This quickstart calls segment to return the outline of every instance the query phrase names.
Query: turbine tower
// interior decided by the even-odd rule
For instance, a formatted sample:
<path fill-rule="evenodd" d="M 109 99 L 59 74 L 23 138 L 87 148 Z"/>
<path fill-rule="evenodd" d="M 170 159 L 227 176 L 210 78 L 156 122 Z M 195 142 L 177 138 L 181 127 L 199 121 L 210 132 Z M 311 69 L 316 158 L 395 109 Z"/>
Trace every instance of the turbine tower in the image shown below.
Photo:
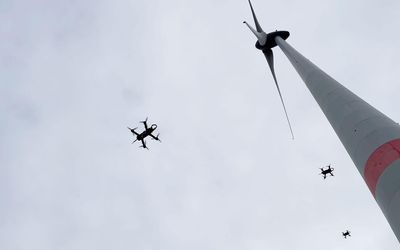
<path fill-rule="evenodd" d="M 298 52 L 285 41 L 290 33 L 286 31 L 277 31 L 267 34 L 261 29 L 249 0 L 257 30 L 248 25 L 257 38 L 256 48 L 264 51 L 266 44 L 270 45 L 268 49 L 279 46 L 296 70 L 310 91 L 322 110 L 362 176 L 390 225 L 398 240 L 400 241 L 400 125 L 395 122 L 353 93 L 327 74 Z"/>

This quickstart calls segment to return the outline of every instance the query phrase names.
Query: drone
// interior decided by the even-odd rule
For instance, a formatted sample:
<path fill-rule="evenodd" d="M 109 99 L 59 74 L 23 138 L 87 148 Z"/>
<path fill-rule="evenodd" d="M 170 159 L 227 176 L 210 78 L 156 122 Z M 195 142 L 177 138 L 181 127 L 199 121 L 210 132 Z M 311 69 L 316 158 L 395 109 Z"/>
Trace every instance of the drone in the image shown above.
<path fill-rule="evenodd" d="M 159 134 L 156 135 L 158 136 L 154 136 L 152 133 L 156 130 L 157 126 L 156 124 L 153 124 L 149 127 L 147 124 L 148 117 L 146 120 L 139 122 L 142 123 L 143 123 L 145 129 L 142 133 L 138 133 L 135 131 L 137 128 L 138 127 L 131 129 L 133 128 L 128 127 L 128 128 L 136 138 L 132 143 L 132 144 L 137 141 L 141 141 L 142 145 L 140 147 L 148 149 L 145 139 L 146 137 L 150 136 L 151 139 L 161 142 L 161 141 L 159 138 Z"/>
<path fill-rule="evenodd" d="M 343 237 L 346 239 L 348 238 L 346 237 L 351 237 L 350 232 L 351 231 L 346 230 L 346 232 L 342 232 Z"/>
<path fill-rule="evenodd" d="M 327 169 L 321 168 L 320 167 L 321 173 L 319 174 L 322 174 L 324 179 L 326 179 L 327 175 L 330 174 L 332 176 L 334 176 L 333 173 L 334 168 L 330 168 L 332 167 L 330 165 L 326 166 L 328 167 Z"/>

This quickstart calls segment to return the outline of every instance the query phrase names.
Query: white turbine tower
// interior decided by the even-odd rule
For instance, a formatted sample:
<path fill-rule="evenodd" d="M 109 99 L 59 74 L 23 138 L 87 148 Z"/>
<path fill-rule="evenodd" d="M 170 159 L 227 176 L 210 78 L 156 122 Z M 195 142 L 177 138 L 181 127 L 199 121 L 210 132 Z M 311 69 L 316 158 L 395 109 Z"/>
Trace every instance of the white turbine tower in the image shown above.
<path fill-rule="evenodd" d="M 324 72 L 298 52 L 285 41 L 290 34 L 285 31 L 278 31 L 266 34 L 259 25 L 249 0 L 257 30 L 249 27 L 257 37 L 256 47 L 265 53 L 276 82 L 272 64 L 272 59 L 268 59 L 268 54 L 272 55 L 271 49 L 274 44 L 280 47 L 296 70 L 314 97 L 361 174 L 399 241 L 400 241 L 400 126 L 385 115 L 367 103 Z"/>

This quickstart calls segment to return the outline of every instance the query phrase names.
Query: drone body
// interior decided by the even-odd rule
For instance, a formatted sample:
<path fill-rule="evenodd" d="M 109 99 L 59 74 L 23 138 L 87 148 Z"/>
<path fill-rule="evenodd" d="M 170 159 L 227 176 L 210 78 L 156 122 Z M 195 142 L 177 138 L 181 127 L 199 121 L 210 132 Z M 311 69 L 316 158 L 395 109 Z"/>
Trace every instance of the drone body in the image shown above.
<path fill-rule="evenodd" d="M 148 149 L 145 139 L 147 137 L 149 137 L 154 140 L 161 142 L 161 141 L 159 138 L 159 134 L 156 136 L 155 137 L 152 133 L 156 130 L 157 126 L 156 124 L 153 124 L 149 127 L 147 124 L 147 117 L 145 121 L 141 121 L 141 123 L 143 123 L 145 129 L 142 133 L 138 133 L 135 131 L 137 128 L 132 129 L 128 127 L 128 128 L 136 138 L 132 143 L 136 142 L 137 141 L 141 141 L 142 145 L 140 147 Z"/>

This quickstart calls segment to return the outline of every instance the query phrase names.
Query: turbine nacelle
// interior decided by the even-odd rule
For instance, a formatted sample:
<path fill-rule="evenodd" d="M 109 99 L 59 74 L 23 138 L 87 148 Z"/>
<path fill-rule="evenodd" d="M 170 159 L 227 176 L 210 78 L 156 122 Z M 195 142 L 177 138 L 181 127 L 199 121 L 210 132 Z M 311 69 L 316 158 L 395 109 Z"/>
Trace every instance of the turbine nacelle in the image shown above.
<path fill-rule="evenodd" d="M 266 40 L 265 44 L 262 45 L 259 40 L 256 42 L 255 47 L 260 50 L 264 50 L 273 48 L 277 46 L 277 44 L 275 40 L 276 37 L 280 37 L 284 40 L 285 40 L 289 37 L 290 33 L 287 31 L 276 31 L 266 34 Z"/>

